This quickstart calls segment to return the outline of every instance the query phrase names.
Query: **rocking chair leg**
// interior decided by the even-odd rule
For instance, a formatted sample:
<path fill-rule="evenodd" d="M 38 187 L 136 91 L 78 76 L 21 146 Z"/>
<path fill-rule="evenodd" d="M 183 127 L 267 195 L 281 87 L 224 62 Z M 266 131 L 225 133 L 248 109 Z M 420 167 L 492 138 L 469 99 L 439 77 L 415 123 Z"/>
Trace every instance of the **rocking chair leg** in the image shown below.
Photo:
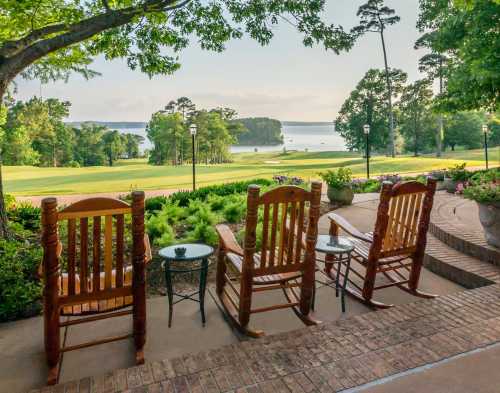
<path fill-rule="evenodd" d="M 368 261 L 366 269 L 365 281 L 363 286 L 362 295 L 364 302 L 370 303 L 373 296 L 373 292 L 374 290 L 376 273 L 377 267 L 373 261 Z"/>
<path fill-rule="evenodd" d="M 221 245 L 219 248 L 217 255 L 217 259 L 216 282 L 216 291 L 219 296 L 223 293 L 223 291 L 225 283 L 225 276 L 227 268 L 226 266 L 225 259 L 225 253 Z"/>

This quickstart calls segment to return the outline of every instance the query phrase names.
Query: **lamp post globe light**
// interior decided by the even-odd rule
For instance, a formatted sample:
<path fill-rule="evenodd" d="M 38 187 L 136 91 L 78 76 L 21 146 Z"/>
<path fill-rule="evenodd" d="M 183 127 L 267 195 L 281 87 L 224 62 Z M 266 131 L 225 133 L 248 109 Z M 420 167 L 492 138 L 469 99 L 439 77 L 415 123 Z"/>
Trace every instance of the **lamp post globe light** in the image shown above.
<path fill-rule="evenodd" d="M 197 125 L 193 123 L 194 124 L 191 124 L 189 128 L 192 139 L 192 173 L 193 187 L 193 191 L 195 191 L 196 190 L 195 173 L 196 157 L 195 159 L 195 139 L 197 132 Z"/>
<path fill-rule="evenodd" d="M 370 170 L 369 165 L 370 153 L 369 140 L 370 126 L 369 124 L 365 124 L 363 127 L 364 135 L 365 133 L 366 153 L 366 161 L 367 179 L 371 178 L 370 177 Z"/>
<path fill-rule="evenodd" d="M 489 169 L 488 156 L 488 135 L 489 129 L 487 124 L 483 124 L 482 129 L 484 136 L 484 145 L 485 153 L 486 169 Z"/>

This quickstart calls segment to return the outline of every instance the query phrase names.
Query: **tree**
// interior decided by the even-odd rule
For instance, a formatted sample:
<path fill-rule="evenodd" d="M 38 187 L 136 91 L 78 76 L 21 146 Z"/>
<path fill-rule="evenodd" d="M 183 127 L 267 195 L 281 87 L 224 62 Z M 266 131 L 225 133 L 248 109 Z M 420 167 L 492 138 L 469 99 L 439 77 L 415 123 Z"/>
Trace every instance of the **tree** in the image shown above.
<path fill-rule="evenodd" d="M 105 127 L 89 123 L 83 123 L 80 129 L 74 129 L 75 135 L 74 157 L 76 162 L 77 162 L 82 166 L 98 166 L 105 165 L 106 161 L 106 155 L 103 148 L 103 136 L 106 130 Z"/>
<path fill-rule="evenodd" d="M 411 84 L 404 87 L 398 105 L 401 115 L 401 132 L 405 139 L 405 147 L 412 146 L 414 155 L 418 156 L 419 151 L 422 151 L 428 141 L 424 132 L 429 130 L 428 123 L 430 113 L 431 115 L 430 107 L 433 94 L 429 80 L 419 80 Z M 431 130 L 435 129 L 431 126 Z"/>
<path fill-rule="evenodd" d="M 385 40 L 384 33 L 387 27 L 400 22 L 400 17 L 395 14 L 395 10 L 385 6 L 383 0 L 369 0 L 359 8 L 356 15 L 360 17 L 360 24 L 352 29 L 352 33 L 358 36 L 371 32 L 379 34 L 381 41 L 384 60 L 386 84 L 388 93 L 387 98 L 389 121 L 389 142 L 388 149 L 389 153 L 393 158 L 395 155 L 395 141 L 394 118 L 392 103 L 392 89 Z"/>
<path fill-rule="evenodd" d="M 386 75 L 385 71 L 374 69 L 369 69 L 343 104 L 340 110 L 335 123 L 337 131 L 344 139 L 349 150 L 362 150 L 365 145 L 365 137 L 363 131 L 363 127 L 366 123 L 370 125 L 370 144 L 373 150 L 384 151 L 389 143 L 390 135 L 388 132 L 388 118 L 387 114 L 388 108 L 387 104 L 389 92 L 386 80 Z M 392 94 L 397 94 L 401 92 L 403 86 L 406 82 L 408 76 L 402 70 L 396 69 L 390 69 L 389 74 Z"/>
<path fill-rule="evenodd" d="M 139 69 L 150 76 L 157 74 L 171 74 L 180 67 L 176 54 L 188 46 L 190 37 L 196 35 L 201 48 L 220 52 L 225 49 L 225 43 L 232 39 L 242 38 L 244 31 L 263 45 L 268 44 L 273 36 L 273 28 L 281 19 L 290 20 L 303 35 L 303 44 L 309 46 L 321 42 L 326 48 L 338 52 L 352 47 L 352 37 L 337 26 L 324 23 L 320 16 L 324 8 L 325 0 L 299 0 L 262 0 L 257 2 L 240 0 L 215 0 L 208 2 L 196 0 L 99 0 L 77 1 L 53 0 L 49 1 L 29 0 L 22 1 L 0 0 L 0 98 L 1 103 L 9 85 L 18 75 L 28 78 L 39 78 L 44 81 L 68 78 L 70 72 L 77 72 L 88 78 L 97 74 L 89 68 L 93 57 L 103 54 L 106 59 L 125 58 L 130 69 Z M 0 237 L 7 232 L 2 186 L 0 182 Z"/>
<path fill-rule="evenodd" d="M 137 158 L 139 157 L 140 148 L 139 148 L 142 143 L 144 143 L 145 138 L 143 136 L 135 134 L 127 133 L 128 134 L 124 134 L 125 142 L 125 151 L 128 159 Z"/>
<path fill-rule="evenodd" d="M 472 149 L 481 147 L 482 139 L 482 125 L 485 117 L 481 114 L 476 112 L 458 112 L 448 117 L 446 123 L 444 143 L 454 151 L 456 146 L 461 146 L 468 149 Z"/>
<path fill-rule="evenodd" d="M 170 159 L 175 162 L 177 152 L 175 151 L 177 137 L 185 131 L 185 125 L 181 114 L 179 113 L 168 114 L 163 111 L 160 111 L 153 114 L 151 119 L 146 126 L 146 132 L 148 139 L 152 142 L 154 146 L 149 155 L 149 162 L 155 165 L 163 165 Z"/>
<path fill-rule="evenodd" d="M 181 97 L 176 100 L 172 100 L 165 106 L 165 110 L 169 113 L 173 113 L 177 112 L 180 113 L 185 124 L 189 123 L 196 111 L 196 106 L 189 98 L 185 97 Z M 174 157 L 173 161 L 174 165 L 181 164 L 183 163 L 184 156 L 184 152 L 188 143 L 188 136 L 183 133 L 178 135 L 174 135 L 173 146 L 174 153 Z"/>
<path fill-rule="evenodd" d="M 236 120 L 248 131 L 238 134 L 238 144 L 245 145 L 278 145 L 283 143 L 282 126 L 279 120 L 267 118 L 245 118 Z"/>
<path fill-rule="evenodd" d="M 116 130 L 104 132 L 102 137 L 103 149 L 108 161 L 109 166 L 113 166 L 114 162 L 120 158 L 120 157 L 125 151 L 124 139 L 121 134 Z"/>
<path fill-rule="evenodd" d="M 420 13 L 417 26 L 422 30 L 429 30 L 433 32 L 427 45 L 433 53 L 449 56 L 449 65 L 446 69 L 447 86 L 445 91 L 438 97 L 439 109 L 444 112 L 450 112 L 461 110 L 488 109 L 491 113 L 497 111 L 500 105 L 500 59 L 498 55 L 500 51 L 500 43 L 498 25 L 500 18 L 500 2 L 491 0 L 459 1 L 450 1 L 420 0 Z"/>
<path fill-rule="evenodd" d="M 441 53 L 433 51 L 423 56 L 419 61 L 419 71 L 427 74 L 427 78 L 431 81 L 438 79 L 439 83 L 439 96 L 443 95 L 445 87 L 446 70 L 449 65 L 449 60 L 447 56 Z M 438 117 L 438 128 L 436 134 L 436 156 L 440 157 L 442 153 L 444 133 L 444 117 L 441 112 Z M 435 33 L 427 33 L 418 39 L 415 45 L 415 49 L 419 49 L 425 47 L 429 47 Z"/>

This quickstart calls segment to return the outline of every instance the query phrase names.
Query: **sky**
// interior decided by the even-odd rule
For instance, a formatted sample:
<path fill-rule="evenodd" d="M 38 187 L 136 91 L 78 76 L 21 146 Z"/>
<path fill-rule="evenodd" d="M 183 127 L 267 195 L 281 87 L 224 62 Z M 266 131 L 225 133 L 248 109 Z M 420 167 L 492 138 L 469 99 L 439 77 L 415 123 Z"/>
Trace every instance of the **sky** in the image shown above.
<path fill-rule="evenodd" d="M 190 97 L 198 108 L 211 108 L 222 106 L 234 108 L 241 117 L 270 117 L 285 121 L 332 121 L 346 98 L 369 68 L 383 68 L 383 58 L 379 36 L 374 33 L 362 36 L 350 52 L 342 52 L 338 55 L 319 46 L 310 49 L 303 46 L 301 35 L 290 25 L 282 23 L 274 30 L 275 37 L 268 46 L 263 47 L 248 37 L 230 42 L 225 52 L 217 53 L 202 50 L 193 39 L 191 46 L 180 54 L 181 69 L 171 76 L 156 76 L 151 79 L 140 72 L 128 69 L 124 60 L 107 61 L 98 57 L 91 67 L 103 75 L 87 81 L 75 74 L 67 83 L 59 82 L 41 85 L 38 81 L 17 80 L 17 99 L 24 100 L 41 93 L 44 98 L 54 97 L 72 102 L 69 121 L 97 120 L 102 121 L 148 121 L 153 113 L 162 108 L 171 100 L 181 96 Z M 420 35 L 415 26 L 418 13 L 418 0 L 386 0 L 386 5 L 395 9 L 402 21 L 387 30 L 386 39 L 390 67 L 400 68 L 407 72 L 411 81 L 419 79 L 418 60 L 424 52 L 413 50 L 413 44 Z M 347 31 L 357 23 L 356 11 L 363 0 L 326 0 L 325 21 L 342 25 Z"/>

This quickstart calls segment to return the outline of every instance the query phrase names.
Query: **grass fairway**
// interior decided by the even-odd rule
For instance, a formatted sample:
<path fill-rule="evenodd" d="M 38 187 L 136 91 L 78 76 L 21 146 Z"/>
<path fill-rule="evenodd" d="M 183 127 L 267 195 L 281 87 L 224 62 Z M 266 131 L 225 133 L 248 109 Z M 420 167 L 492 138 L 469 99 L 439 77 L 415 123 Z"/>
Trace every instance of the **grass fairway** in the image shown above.
<path fill-rule="evenodd" d="M 134 189 L 186 189 L 191 187 L 191 166 L 187 165 L 178 167 L 164 166 L 160 167 L 148 165 L 146 160 L 124 160 L 111 167 L 63 168 L 43 168 L 27 166 L 7 166 L 3 168 L 5 192 L 19 196 L 78 194 L 106 192 L 124 192 Z M 248 179 L 259 177 L 271 177 L 276 174 L 287 174 L 307 178 L 317 178 L 318 172 L 343 166 L 349 166 L 356 177 L 363 177 L 366 171 L 365 161 L 358 153 L 342 152 L 296 152 L 285 154 L 277 153 L 243 153 L 234 155 L 234 163 L 219 165 L 197 165 L 197 184 L 202 185 Z M 394 159 L 383 156 L 376 156 L 371 159 L 371 172 L 373 176 L 386 173 L 412 173 L 444 168 L 466 161 L 468 166 L 484 166 L 484 154 L 483 150 L 449 152 L 439 159 L 432 156 L 413 157 L 409 156 L 400 156 Z M 500 165 L 500 147 L 490 149 L 490 165 Z"/>

